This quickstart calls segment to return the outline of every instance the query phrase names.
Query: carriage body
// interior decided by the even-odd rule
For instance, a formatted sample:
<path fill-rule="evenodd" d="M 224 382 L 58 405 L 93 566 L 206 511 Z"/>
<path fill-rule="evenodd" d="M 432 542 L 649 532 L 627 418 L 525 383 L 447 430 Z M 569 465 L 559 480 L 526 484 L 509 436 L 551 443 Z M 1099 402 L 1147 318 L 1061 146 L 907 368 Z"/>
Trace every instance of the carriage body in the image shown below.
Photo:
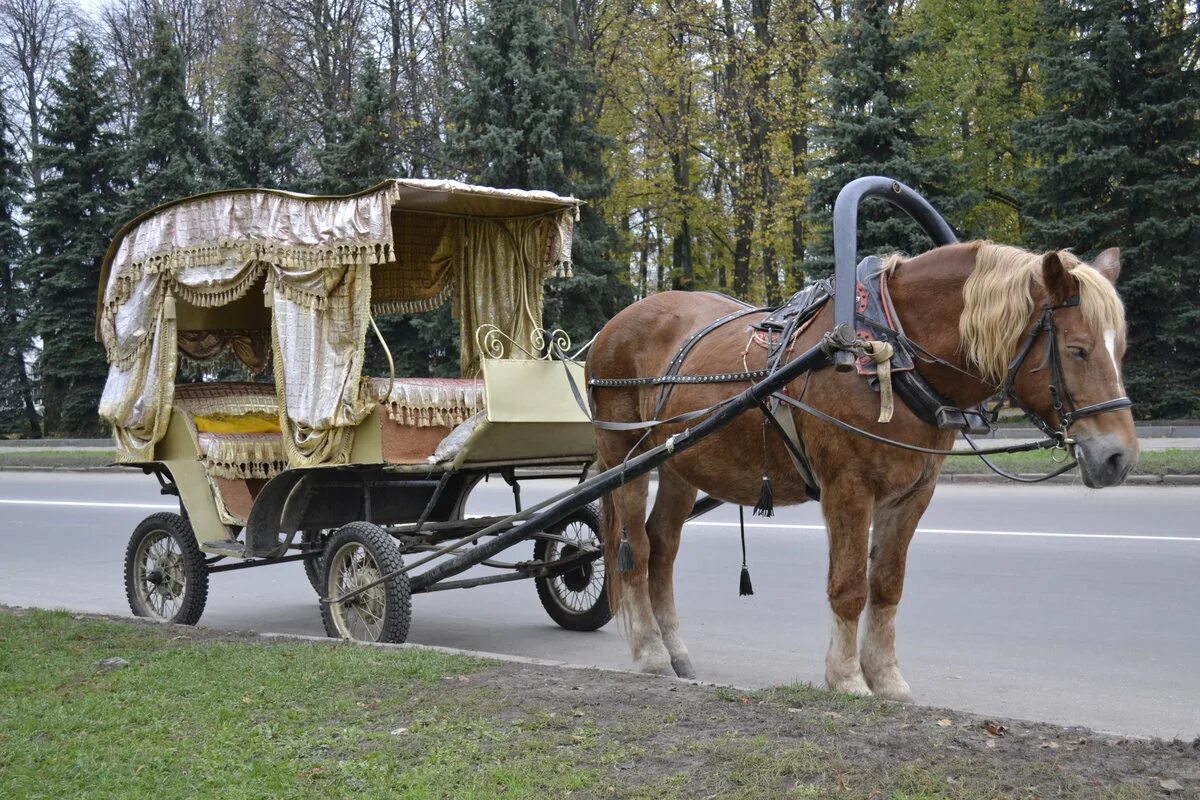
<path fill-rule="evenodd" d="M 110 354 L 110 372 L 100 412 L 114 427 L 120 463 L 156 476 L 165 493 L 179 496 L 179 515 L 156 515 L 138 527 L 126 558 L 126 588 L 135 614 L 194 623 L 203 609 L 209 574 L 300 560 L 323 598 L 357 587 L 411 559 L 483 530 L 497 518 L 467 518 L 466 499 L 479 480 L 496 474 L 512 485 L 519 512 L 521 481 L 584 476 L 596 452 L 590 420 L 573 396 L 567 375 L 582 383 L 581 367 L 551 357 L 549 342 L 569 347 L 563 334 L 541 329 L 542 282 L 570 270 L 570 234 L 579 202 L 545 192 L 499 190 L 447 181 L 396 180 L 349 197 L 314 197 L 262 190 L 219 192 L 182 200 L 144 214 L 119 231 L 106 256 L 98 306 L 98 335 Z M 330 634 L 394 642 L 407 635 L 408 594 L 532 577 L 551 616 L 567 627 L 596 628 L 608 620 L 594 509 L 582 508 L 569 523 L 532 534 L 534 557 L 500 566 L 500 571 L 454 581 L 423 581 L 419 571 L 384 582 L 358 604 L 366 614 L 375 603 L 384 619 L 356 627 L 345 609 L 322 612 Z M 372 312 L 428 312 L 450 301 L 461 324 L 461 378 L 370 377 L 362 374 L 366 338 L 376 329 Z M 175 384 L 180 359 L 195 361 L 194 373 L 217 378 L 234 358 L 260 379 Z"/>

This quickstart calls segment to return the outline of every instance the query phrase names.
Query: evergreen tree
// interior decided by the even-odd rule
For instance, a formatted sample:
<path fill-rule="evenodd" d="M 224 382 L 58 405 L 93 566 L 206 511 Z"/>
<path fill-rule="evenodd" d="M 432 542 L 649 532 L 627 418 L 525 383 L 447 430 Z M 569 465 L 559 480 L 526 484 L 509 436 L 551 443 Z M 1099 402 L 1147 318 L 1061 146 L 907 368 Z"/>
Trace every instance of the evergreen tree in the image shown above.
<path fill-rule="evenodd" d="M 16 158 L 15 147 L 9 138 L 9 125 L 2 97 L 0 97 L 0 435 L 15 433 L 34 438 L 41 437 L 40 416 L 36 410 L 31 383 L 26 366 L 26 354 L 32 349 L 27 327 L 22 322 L 29 298 L 21 279 L 20 265 L 24 257 L 25 245 L 16 217 L 22 203 L 23 183 L 21 169 Z"/>
<path fill-rule="evenodd" d="M 363 190 L 394 176 L 395 161 L 388 116 L 393 105 L 389 96 L 376 61 L 368 56 L 359 75 L 349 117 L 335 120 L 330 127 L 336 134 L 336 140 L 326 143 L 324 152 L 318 155 L 322 176 L 319 189 L 325 194 L 348 194 Z"/>
<path fill-rule="evenodd" d="M 34 300 L 30 318 L 42 346 L 38 365 L 41 381 L 46 433 L 54 435 L 90 435 L 99 432 L 97 406 L 108 368 L 102 346 L 94 340 L 95 302 L 102 259 L 117 222 L 120 199 L 117 172 L 123 160 L 119 142 L 112 131 L 116 113 L 107 88 L 110 82 L 90 44 L 81 38 L 70 44 L 65 77 L 51 82 L 51 96 L 45 111 L 42 143 L 36 155 L 44 177 L 28 210 L 30 256 L 27 270 Z"/>
<path fill-rule="evenodd" d="M 950 177 L 949 163 L 941 156 L 922 157 L 917 123 L 923 109 L 910 100 L 909 64 L 922 47 L 919 36 L 900 33 L 889 0 L 849 0 L 846 19 L 836 30 L 833 46 L 824 64 L 829 76 L 823 99 L 826 123 L 817 129 L 814 142 L 825 152 L 817 162 L 821 175 L 813 181 L 809 209 L 816 235 L 805 266 L 809 276 L 829 275 L 833 268 L 832 208 L 838 193 L 850 181 L 868 175 L 881 175 L 899 180 L 917 191 L 948 217 L 957 205 L 971 198 L 951 199 L 944 194 Z M 860 258 L 870 254 L 898 251 L 915 254 L 931 248 L 929 238 L 905 214 L 878 200 L 864 202 L 859 214 L 858 253 Z"/>
<path fill-rule="evenodd" d="M 248 25 L 239 42 L 235 61 L 231 67 L 220 136 L 215 147 L 221 185 L 230 188 L 264 187 L 277 188 L 292 179 L 296 147 L 288 133 L 276 102 L 271 97 L 261 82 L 263 65 L 253 28 Z"/>
<path fill-rule="evenodd" d="M 451 100 L 450 111 L 454 125 L 449 146 L 480 183 L 504 188 L 545 189 L 590 201 L 582 209 L 573 244 L 574 278 L 549 282 L 544 316 L 547 326 L 561 326 L 577 340 L 586 340 L 631 299 L 630 287 L 619 277 L 620 269 L 610 256 L 616 236 L 595 205 L 608 196 L 611 184 L 602 165 L 601 153 L 607 142 L 581 114 L 594 88 L 588 72 L 574 64 L 567 37 L 554 16 L 555 6 L 545 0 L 502 0 L 481 6 L 481 18 L 465 50 L 463 91 Z"/>
<path fill-rule="evenodd" d="M 140 64 L 142 106 L 139 110 L 132 130 L 128 162 L 134 185 L 127 197 L 127 214 L 133 216 L 164 202 L 188 196 L 204 189 L 210 161 L 206 139 L 185 92 L 185 73 L 182 53 L 174 42 L 171 24 L 165 15 L 157 14 L 154 19 L 150 53 Z"/>
<path fill-rule="evenodd" d="M 1045 111 L 1019 130 L 1019 142 L 1041 162 L 1034 174 L 1038 184 L 1025 206 L 1034 247 L 1071 248 L 1086 258 L 1111 245 L 1122 248 L 1121 288 L 1128 312 L 1129 342 L 1125 360 L 1125 381 L 1139 417 L 1192 417 L 1200 415 L 1200 275 L 1195 268 L 1195 250 L 1200 237 L 1200 72 L 1188 59 L 1196 34 L 1185 27 L 1179 3 L 1168 0 L 1096 0 L 1068 3 L 1046 0 L 1042 4 L 1044 38 L 1040 45 Z"/>

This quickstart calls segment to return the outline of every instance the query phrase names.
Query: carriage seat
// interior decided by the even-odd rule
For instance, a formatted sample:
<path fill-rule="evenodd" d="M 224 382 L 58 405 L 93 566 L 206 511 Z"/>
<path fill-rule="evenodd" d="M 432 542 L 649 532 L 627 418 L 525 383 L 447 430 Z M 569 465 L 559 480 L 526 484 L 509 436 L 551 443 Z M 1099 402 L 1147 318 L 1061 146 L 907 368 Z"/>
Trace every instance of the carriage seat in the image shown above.
<path fill-rule="evenodd" d="M 194 433 L 206 471 L 211 477 L 236 480 L 269 479 L 286 467 L 287 460 L 279 422 L 279 411 L 274 385 L 245 382 L 218 382 L 180 385 L 175 388 L 175 406 L 183 413 Z"/>
<path fill-rule="evenodd" d="M 383 457 L 389 464 L 424 464 L 447 435 L 485 407 L 484 386 L 482 380 L 454 378 L 398 378 L 391 382 L 388 378 L 368 378 L 370 390 L 384 412 L 381 416 Z"/>

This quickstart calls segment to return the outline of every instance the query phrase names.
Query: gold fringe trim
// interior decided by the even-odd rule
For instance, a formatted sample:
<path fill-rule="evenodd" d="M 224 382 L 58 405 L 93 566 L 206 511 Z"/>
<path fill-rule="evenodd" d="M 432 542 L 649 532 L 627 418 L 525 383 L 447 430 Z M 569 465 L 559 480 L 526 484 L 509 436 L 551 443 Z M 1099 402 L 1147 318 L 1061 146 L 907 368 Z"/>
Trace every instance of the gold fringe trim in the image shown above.
<path fill-rule="evenodd" d="M 450 300 L 456 287 L 456 281 L 451 277 L 436 295 L 426 299 L 405 301 L 395 300 L 372 303 L 371 307 L 373 312 L 377 314 L 409 313 L 421 313 L 436 310 Z"/>
<path fill-rule="evenodd" d="M 204 454 L 202 461 L 207 472 L 214 477 L 234 479 L 268 479 L 280 473 L 287 465 L 284 442 L 282 437 L 250 441 L 218 435 L 204 436 Z"/>
<path fill-rule="evenodd" d="M 469 406 L 459 405 L 448 407 L 417 407 L 403 404 L 399 402 L 385 402 L 388 418 L 400 425 L 411 427 L 432 427 L 443 426 L 452 428 L 464 422 L 476 413 L 477 409 Z"/>

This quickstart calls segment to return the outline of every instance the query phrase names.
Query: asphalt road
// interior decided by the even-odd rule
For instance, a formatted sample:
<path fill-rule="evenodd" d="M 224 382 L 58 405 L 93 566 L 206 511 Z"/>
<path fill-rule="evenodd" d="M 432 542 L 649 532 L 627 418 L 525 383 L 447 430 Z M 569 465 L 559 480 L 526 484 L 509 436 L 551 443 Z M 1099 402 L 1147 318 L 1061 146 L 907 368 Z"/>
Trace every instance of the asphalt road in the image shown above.
<path fill-rule="evenodd" d="M 1079 487 L 941 486 L 911 549 L 906 596 L 898 622 L 900 661 L 918 702 L 1005 716 L 1080 725 L 1127 734 L 1195 738 L 1200 728 L 1200 489 L 1132 487 L 1093 492 Z M 817 507 L 779 509 L 773 520 L 757 520 L 747 533 L 755 596 L 737 597 L 740 554 L 733 509 L 720 509 L 687 527 L 676 578 L 683 635 L 702 679 L 749 687 L 795 681 L 822 681 L 829 614 L 823 593 L 827 555 Z M 141 517 L 169 506 L 152 479 L 141 475 L 0 473 L 0 603 L 128 614 L 122 586 L 122 560 L 128 535 Z M 561 631 L 543 613 L 530 583 L 522 582 L 416 597 L 410 641 L 616 667 L 629 666 L 627 649 L 615 623 L 594 635 Z M 298 563 L 213 576 L 203 625 L 321 635 L 318 607 Z M 468 513 L 498 513 L 510 505 L 507 486 L 494 482 L 477 489 Z M 540 496 L 532 483 L 524 489 L 527 503 Z"/>

